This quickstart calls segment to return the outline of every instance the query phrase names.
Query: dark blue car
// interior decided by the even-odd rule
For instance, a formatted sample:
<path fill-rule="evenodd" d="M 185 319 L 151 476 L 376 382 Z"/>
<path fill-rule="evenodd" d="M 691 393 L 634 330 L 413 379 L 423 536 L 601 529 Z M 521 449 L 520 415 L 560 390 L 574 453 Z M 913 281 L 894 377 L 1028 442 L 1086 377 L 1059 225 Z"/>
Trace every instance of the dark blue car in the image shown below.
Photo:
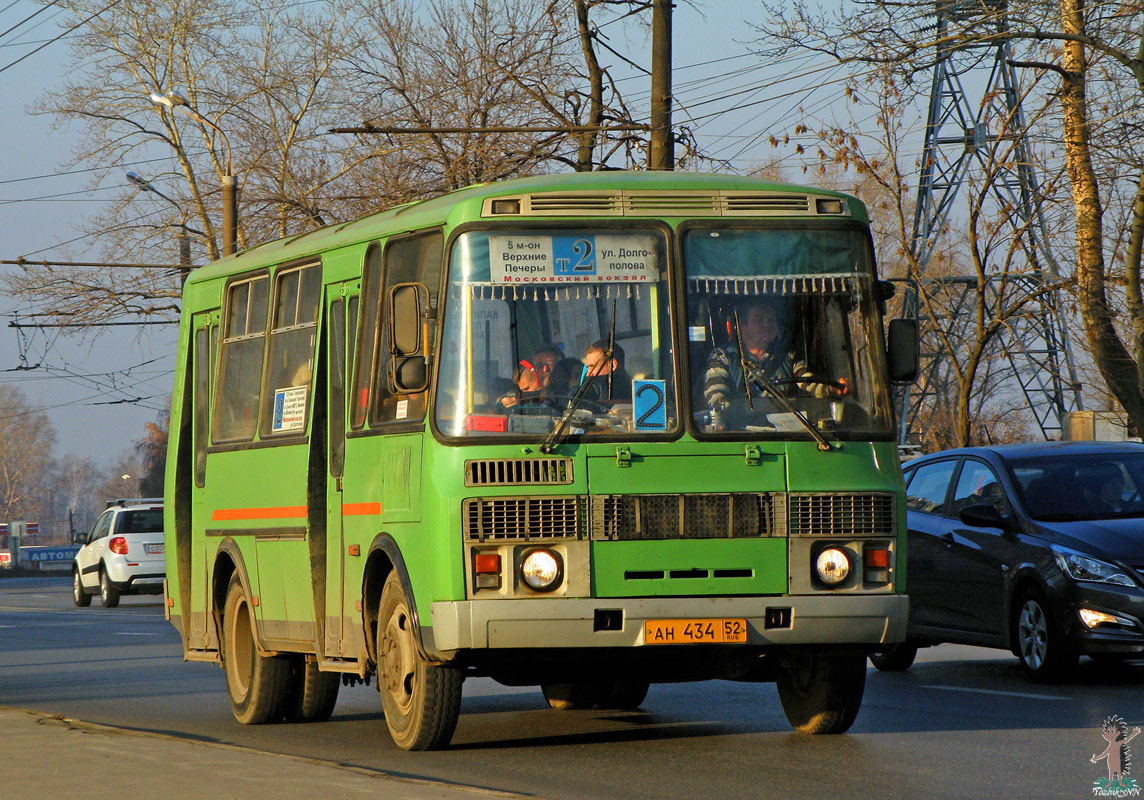
<path fill-rule="evenodd" d="M 1045 443 L 966 448 L 935 453 L 906 463 L 908 548 L 907 584 L 910 597 L 909 640 L 871 658 L 880 670 L 908 669 L 919 647 L 946 642 L 1004 648 L 1013 652 L 1032 681 L 1058 679 L 1075 665 L 1080 654 L 1099 659 L 1144 658 L 1144 445 L 1137 443 Z"/>

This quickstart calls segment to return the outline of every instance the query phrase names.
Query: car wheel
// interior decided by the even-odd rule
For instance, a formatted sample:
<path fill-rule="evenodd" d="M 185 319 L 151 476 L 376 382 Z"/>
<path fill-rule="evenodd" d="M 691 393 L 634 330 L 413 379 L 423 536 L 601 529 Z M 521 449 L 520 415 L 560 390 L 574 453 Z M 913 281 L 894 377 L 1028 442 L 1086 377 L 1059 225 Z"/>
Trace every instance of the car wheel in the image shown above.
<path fill-rule="evenodd" d="M 541 684 L 542 693 L 550 708 L 561 711 L 589 708 L 595 705 L 597 698 L 597 685 L 587 682 L 577 682 L 575 683 L 547 683 Z"/>
<path fill-rule="evenodd" d="M 799 732 L 809 734 L 840 734 L 849 729 L 857 716 L 864 692 L 866 672 L 866 658 L 861 655 L 834 655 L 805 649 L 793 650 L 782 658 L 776 673 L 776 681 L 781 703 L 788 720 Z"/>
<path fill-rule="evenodd" d="M 916 658 L 918 647 L 908 642 L 904 642 L 889 646 L 876 653 L 870 655 L 870 661 L 878 670 L 894 672 L 908 670 Z"/>
<path fill-rule="evenodd" d="M 291 676 L 290 685 L 291 707 L 286 716 L 288 722 L 323 722 L 329 719 L 335 707 L 342 678 L 339 673 L 321 671 L 316 662 L 307 662 L 301 657 L 292 657 L 291 662 Z"/>
<path fill-rule="evenodd" d="M 82 583 L 80 573 L 78 569 L 73 569 L 73 598 L 74 604 L 78 607 L 86 607 L 90 606 L 92 598 L 84 589 Z"/>
<path fill-rule="evenodd" d="M 1078 658 L 1077 654 L 1069 649 L 1059 625 L 1055 619 L 1042 592 L 1036 589 L 1027 589 L 1021 593 L 1013 607 L 1012 634 L 1021 666 L 1030 680 L 1040 683 L 1058 680 L 1075 666 Z"/>
<path fill-rule="evenodd" d="M 265 655 L 259 652 L 254 636 L 254 621 L 251 603 L 236 572 L 231 578 L 224 607 L 222 656 L 228 692 L 235 719 L 242 724 L 259 724 L 282 719 L 290 685 L 290 664 L 287 659 Z"/>
<path fill-rule="evenodd" d="M 415 641 L 414 624 L 407 599 L 396 571 L 386 579 L 379 605 L 377 643 L 379 686 L 386 723 L 395 744 L 403 750 L 425 750 L 443 748 L 451 740 L 458 719 L 462 689 L 463 673 L 451 665 L 431 663 L 422 656 Z"/>
<path fill-rule="evenodd" d="M 648 681 L 633 679 L 617 679 L 605 681 L 597 686 L 596 705 L 601 709 L 624 710 L 633 710 L 638 708 L 645 699 L 650 686 Z"/>
<path fill-rule="evenodd" d="M 102 606 L 106 608 L 113 608 L 118 606 L 120 597 L 120 592 L 112 583 L 105 568 L 100 571 L 100 597 Z"/>

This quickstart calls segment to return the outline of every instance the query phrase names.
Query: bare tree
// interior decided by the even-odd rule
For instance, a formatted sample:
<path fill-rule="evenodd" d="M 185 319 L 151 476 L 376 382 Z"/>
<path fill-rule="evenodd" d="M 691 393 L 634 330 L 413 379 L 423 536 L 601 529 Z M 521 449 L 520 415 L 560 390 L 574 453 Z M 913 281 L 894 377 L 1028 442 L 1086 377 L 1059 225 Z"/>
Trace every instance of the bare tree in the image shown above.
<path fill-rule="evenodd" d="M 20 389 L 10 386 L 0 386 L 0 521 L 17 520 L 36 520 L 42 511 L 41 500 L 55 441 L 54 427 L 40 406 L 30 404 Z"/>
<path fill-rule="evenodd" d="M 1073 198 L 1076 299 L 1093 359 L 1110 390 L 1122 404 L 1137 430 L 1144 430 L 1144 292 L 1141 285 L 1141 254 L 1144 243 L 1144 162 L 1138 147 L 1138 122 L 1144 114 L 1144 6 L 1120 3 L 1087 3 L 1082 0 L 1060 0 L 1052 4 L 1021 0 L 945 0 L 936 5 L 860 0 L 833 14 L 810 9 L 805 3 L 766 5 L 764 31 L 773 51 L 812 50 L 849 64 L 888 65 L 909 81 L 930 69 L 940 49 L 966 43 L 1011 42 L 1016 54 L 1011 65 L 1056 77 L 1056 89 L 1050 94 L 1060 118 L 1057 138 L 1063 138 L 1063 154 Z M 1117 325 L 1117 289 L 1109 284 L 1109 264 L 1122 264 L 1127 325 Z M 934 9 L 946 10 L 949 25 L 941 41 L 935 40 Z M 1105 222 L 1112 213 L 1114 232 L 1106 235 Z M 1127 180 L 1134 189 L 1126 197 L 1119 188 Z M 1090 95 L 1090 84 L 1100 86 L 1097 96 Z M 1122 102 L 1114 107 L 1105 99 L 1114 97 Z"/>

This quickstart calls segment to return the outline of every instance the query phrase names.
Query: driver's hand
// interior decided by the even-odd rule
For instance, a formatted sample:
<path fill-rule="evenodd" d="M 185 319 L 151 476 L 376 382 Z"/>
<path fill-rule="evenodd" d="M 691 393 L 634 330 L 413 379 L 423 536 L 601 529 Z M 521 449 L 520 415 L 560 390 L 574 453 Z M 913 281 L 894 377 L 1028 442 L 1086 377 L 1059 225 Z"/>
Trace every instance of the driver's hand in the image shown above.
<path fill-rule="evenodd" d="M 850 386 L 848 380 L 845 378 L 839 378 L 837 382 L 839 386 L 828 385 L 827 388 L 830 395 L 834 397 L 842 397 L 850 394 Z"/>
<path fill-rule="evenodd" d="M 506 408 L 515 406 L 518 402 L 517 396 L 513 394 L 506 394 L 499 399 L 499 404 Z"/>

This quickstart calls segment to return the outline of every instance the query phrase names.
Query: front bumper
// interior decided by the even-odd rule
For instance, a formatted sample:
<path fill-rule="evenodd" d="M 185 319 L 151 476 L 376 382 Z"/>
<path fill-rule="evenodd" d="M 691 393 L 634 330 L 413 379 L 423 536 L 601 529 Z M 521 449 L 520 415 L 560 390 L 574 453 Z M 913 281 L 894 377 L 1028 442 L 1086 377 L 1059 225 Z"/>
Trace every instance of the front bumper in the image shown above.
<path fill-rule="evenodd" d="M 1063 606 L 1066 636 L 1075 644 L 1077 652 L 1084 654 L 1144 655 L 1144 592 L 1132 587 L 1107 586 L 1096 584 L 1077 584 Z M 1088 628 L 1080 619 L 1079 612 L 1081 608 L 1104 612 L 1125 620 L 1129 624 L 1123 625 L 1100 624 L 1093 628 Z"/>
<path fill-rule="evenodd" d="M 431 603 L 432 629 L 422 628 L 426 648 L 443 654 L 466 649 L 528 648 L 630 648 L 648 646 L 644 639 L 644 621 L 666 619 L 746 619 L 749 645 L 855 644 L 874 645 L 895 643 L 905 640 L 908 617 L 908 598 L 904 595 L 820 595 L 811 596 L 691 598 L 565 598 L 439 602 Z M 622 621 L 616 630 L 599 630 L 597 610 Z M 767 627 L 768 609 L 772 618 L 785 616 L 790 626 Z"/>

